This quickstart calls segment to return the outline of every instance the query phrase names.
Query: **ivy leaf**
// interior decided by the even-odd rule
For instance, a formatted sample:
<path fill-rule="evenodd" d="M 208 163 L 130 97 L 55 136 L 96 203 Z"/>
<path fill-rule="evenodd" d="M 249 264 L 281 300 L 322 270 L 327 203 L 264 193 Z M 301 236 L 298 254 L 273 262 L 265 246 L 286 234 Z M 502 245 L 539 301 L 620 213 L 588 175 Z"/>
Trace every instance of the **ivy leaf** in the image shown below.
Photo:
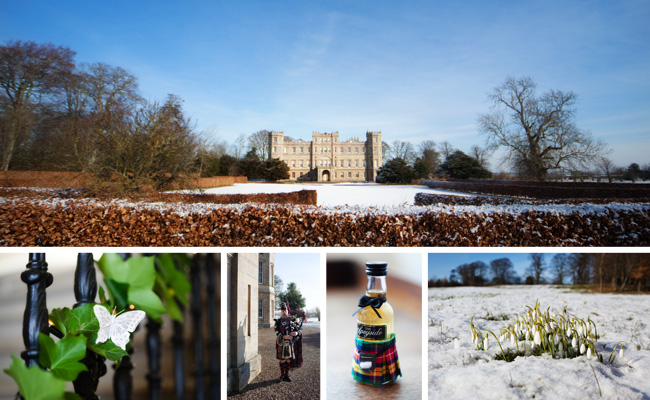
<path fill-rule="evenodd" d="M 125 283 L 121 283 L 114 280 L 110 278 L 105 278 L 104 280 L 110 293 L 111 293 L 111 297 L 114 303 L 113 305 L 119 310 L 123 310 L 127 308 L 129 304 L 128 297 L 128 293 L 129 285 Z"/>
<path fill-rule="evenodd" d="M 128 282 L 128 266 L 125 261 L 121 258 L 119 254 L 115 253 L 104 253 L 101 257 L 99 261 L 97 261 L 98 266 L 106 278 L 110 278 L 119 282 Z"/>
<path fill-rule="evenodd" d="M 18 385 L 20 395 L 27 400 L 59 400 L 65 397 L 65 390 L 66 382 L 55 376 L 52 372 L 46 371 L 35 365 L 28 368 L 25 364 L 19 357 L 12 355 L 13 361 L 9 369 L 5 369 L 4 372 L 11 376 L 15 380 Z"/>
<path fill-rule="evenodd" d="M 186 274 L 182 270 L 177 267 L 177 264 L 186 265 L 189 261 L 186 255 L 184 258 L 180 257 L 176 259 L 169 254 L 165 253 L 160 255 L 156 259 L 156 264 L 159 268 L 160 274 L 165 283 L 173 289 L 173 294 L 182 304 L 187 305 L 189 304 L 188 296 L 191 290 L 191 284 L 187 278 Z M 181 257 L 185 255 L 177 255 Z"/>
<path fill-rule="evenodd" d="M 41 348 L 39 360 L 40 364 L 47 368 L 51 369 L 51 372 L 57 377 L 66 381 L 74 381 L 80 372 L 88 370 L 86 366 L 80 362 L 86 355 L 86 336 L 65 336 L 55 344 L 54 339 L 40 332 L 39 337 L 39 344 Z"/>
<path fill-rule="evenodd" d="M 88 304 L 72 309 L 67 308 L 55 309 L 50 313 L 49 317 L 56 328 L 60 330 L 63 334 L 68 336 L 82 334 L 87 336 L 93 332 L 97 332 L 99 328 L 99 324 L 94 315 L 93 308 L 94 304 Z"/>
<path fill-rule="evenodd" d="M 97 339 L 97 333 L 88 337 L 87 347 L 94 352 L 112 361 L 116 362 L 121 360 L 123 356 L 128 356 L 128 353 L 113 343 L 111 339 L 103 343 L 96 343 Z"/>
<path fill-rule="evenodd" d="M 138 308 L 146 312 L 148 316 L 156 320 L 160 320 L 161 315 L 167 311 L 165 307 L 162 303 L 159 296 L 150 289 L 139 288 L 135 287 L 129 287 L 129 301 Z"/>

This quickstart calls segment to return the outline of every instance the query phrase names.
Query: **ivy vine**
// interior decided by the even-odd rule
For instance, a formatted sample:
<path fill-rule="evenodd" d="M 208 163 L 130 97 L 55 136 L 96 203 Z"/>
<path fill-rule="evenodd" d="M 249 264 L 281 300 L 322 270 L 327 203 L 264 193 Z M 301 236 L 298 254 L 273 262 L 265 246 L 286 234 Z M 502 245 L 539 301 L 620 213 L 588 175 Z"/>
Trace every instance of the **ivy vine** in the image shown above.
<path fill-rule="evenodd" d="M 96 343 L 100 324 L 93 311 L 94 304 L 102 304 L 119 312 L 136 309 L 144 311 L 150 319 L 161 322 L 162 315 L 167 314 L 174 320 L 183 322 L 182 306 L 187 306 L 191 285 L 187 278 L 187 271 L 191 258 L 186 254 L 159 254 L 151 256 L 132 257 L 124 260 L 117 254 L 103 254 L 96 263 L 104 278 L 105 290 L 101 285 L 98 290 L 100 303 L 87 304 L 73 309 L 67 308 L 55 308 L 49 313 L 50 331 L 59 337 L 58 341 L 43 333 L 39 334 L 40 353 L 38 366 L 27 367 L 18 356 L 12 355 L 13 361 L 9 368 L 3 370 L 17 382 L 19 394 L 26 400 L 34 400 L 81 399 L 76 394 L 66 391 L 66 383 L 74 381 L 80 372 L 88 370 L 82 361 L 86 355 L 87 349 L 109 360 L 119 363 L 128 352 L 114 344 L 110 339 L 103 343 Z"/>

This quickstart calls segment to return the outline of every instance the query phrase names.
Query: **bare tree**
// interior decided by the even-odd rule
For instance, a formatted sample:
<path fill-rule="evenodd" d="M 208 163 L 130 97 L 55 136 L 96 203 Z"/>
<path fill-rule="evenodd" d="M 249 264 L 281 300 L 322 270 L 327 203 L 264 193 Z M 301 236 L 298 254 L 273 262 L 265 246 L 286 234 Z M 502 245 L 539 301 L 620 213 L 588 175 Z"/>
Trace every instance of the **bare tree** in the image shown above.
<path fill-rule="evenodd" d="M 489 159 L 493 153 L 487 148 L 483 148 L 476 145 L 473 145 L 470 149 L 469 155 L 473 158 L 484 168 L 488 169 L 489 165 Z"/>
<path fill-rule="evenodd" d="M 595 165 L 600 173 L 604 174 L 607 178 L 609 183 L 613 183 L 613 178 L 616 167 L 613 162 L 608 158 L 603 156 L 596 159 Z"/>
<path fill-rule="evenodd" d="M 412 143 L 405 141 L 396 140 L 392 142 L 392 143 L 388 152 L 389 156 L 384 158 L 385 162 L 391 159 L 399 158 L 405 161 L 407 164 L 411 164 L 415 159 L 415 149 Z"/>
<path fill-rule="evenodd" d="M 534 279 L 534 283 L 537 284 L 543 283 L 542 275 L 544 271 L 545 267 L 544 262 L 544 253 L 531 253 L 529 256 L 531 263 L 528 269 L 529 272 Z"/>
<path fill-rule="evenodd" d="M 75 53 L 67 47 L 56 47 L 52 44 L 38 44 L 34 42 L 11 41 L 6 45 L 0 47 L 0 100 L 0 168 L 8 171 L 13 157 L 18 150 L 29 138 L 37 116 L 37 107 L 50 98 L 53 92 L 62 86 L 64 77 L 74 69 L 73 58 Z"/>
<path fill-rule="evenodd" d="M 486 135 L 488 147 L 494 149 L 505 147 L 509 154 L 509 158 L 529 179 L 544 180 L 550 170 L 563 168 L 572 169 L 584 169 L 591 161 L 607 152 L 605 144 L 599 140 L 594 140 L 590 134 L 577 128 L 574 123 L 575 105 L 577 97 L 575 93 L 552 90 L 540 96 L 535 94 L 536 85 L 530 77 L 514 78 L 509 76 L 503 84 L 495 88 L 488 98 L 493 104 L 492 113 L 480 115 L 478 119 L 480 131 Z"/>
<path fill-rule="evenodd" d="M 235 140 L 232 146 L 231 144 L 231 149 L 230 154 L 232 154 L 234 158 L 238 160 L 243 158 L 247 151 L 247 137 L 243 134 L 239 134 Z"/>
<path fill-rule="evenodd" d="M 184 116 L 182 108 L 182 99 L 170 94 L 164 104 L 154 103 L 145 105 L 135 113 L 133 120 L 115 127 L 100 138 L 100 150 L 94 170 L 100 179 L 113 181 L 113 177 L 119 177 L 120 188 L 127 191 L 138 191 L 149 185 L 156 190 L 164 190 L 179 185 L 186 185 L 188 175 L 192 171 L 199 142 L 189 119 Z"/>
<path fill-rule="evenodd" d="M 591 278 L 594 260 L 594 256 L 591 254 L 579 253 L 575 253 L 570 256 L 570 260 L 569 269 L 573 279 L 573 284 L 577 285 L 582 284 L 587 284 L 591 282 Z"/>
<path fill-rule="evenodd" d="M 447 141 L 443 141 L 438 145 L 441 155 L 445 157 L 445 159 L 455 152 L 456 151 L 454 147 Z"/>
<path fill-rule="evenodd" d="M 269 150 L 269 130 L 260 130 L 250 135 L 248 139 L 249 145 L 250 148 L 254 148 L 259 159 L 263 161 L 266 161 L 270 155 Z"/>
<path fill-rule="evenodd" d="M 514 283 L 517 278 L 514 270 L 514 266 L 512 262 L 509 258 L 501 258 L 490 261 L 490 268 L 493 278 L 492 282 L 495 284 L 507 284 Z"/>
<path fill-rule="evenodd" d="M 485 284 L 485 274 L 488 268 L 487 264 L 481 261 L 478 261 L 467 264 L 463 264 L 459 266 L 452 271 L 452 275 L 459 275 L 462 285 L 476 286 L 480 286 Z"/>
<path fill-rule="evenodd" d="M 569 264 L 570 262 L 568 254 L 558 253 L 551 259 L 551 263 L 550 268 L 555 277 L 553 281 L 554 284 L 564 284 L 565 277 L 569 274 Z"/>

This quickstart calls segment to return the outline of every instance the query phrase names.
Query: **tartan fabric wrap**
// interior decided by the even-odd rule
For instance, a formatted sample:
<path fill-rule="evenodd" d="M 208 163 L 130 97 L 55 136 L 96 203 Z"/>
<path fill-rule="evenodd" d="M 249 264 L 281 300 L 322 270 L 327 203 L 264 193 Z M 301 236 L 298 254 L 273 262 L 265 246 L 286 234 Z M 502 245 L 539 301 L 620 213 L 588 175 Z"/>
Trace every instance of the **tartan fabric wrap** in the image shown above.
<path fill-rule="evenodd" d="M 352 369 L 352 375 L 354 380 L 367 384 L 380 385 L 396 380 L 398 376 L 402 376 L 397 351 L 395 344 L 395 336 L 393 333 L 390 340 L 378 342 L 370 342 L 357 338 L 355 341 L 356 346 Z M 360 358 L 375 357 L 374 369 L 370 370 L 361 368 L 360 363 Z"/>

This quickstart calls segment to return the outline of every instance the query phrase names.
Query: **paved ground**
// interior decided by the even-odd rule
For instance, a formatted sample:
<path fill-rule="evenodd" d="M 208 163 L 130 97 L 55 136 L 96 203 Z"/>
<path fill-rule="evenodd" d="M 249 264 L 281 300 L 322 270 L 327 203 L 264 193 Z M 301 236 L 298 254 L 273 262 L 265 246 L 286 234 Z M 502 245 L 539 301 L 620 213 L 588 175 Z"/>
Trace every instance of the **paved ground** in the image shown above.
<path fill-rule="evenodd" d="M 259 352 L 262 357 L 262 371 L 248 386 L 244 392 L 233 396 L 229 396 L 229 399 L 276 399 L 280 400 L 299 399 L 320 399 L 320 325 L 310 324 L 303 325 L 303 356 L 304 362 L 301 368 L 289 371 L 293 382 L 278 382 L 280 371 L 275 353 L 275 342 L 276 336 L 273 328 L 259 329 Z"/>

